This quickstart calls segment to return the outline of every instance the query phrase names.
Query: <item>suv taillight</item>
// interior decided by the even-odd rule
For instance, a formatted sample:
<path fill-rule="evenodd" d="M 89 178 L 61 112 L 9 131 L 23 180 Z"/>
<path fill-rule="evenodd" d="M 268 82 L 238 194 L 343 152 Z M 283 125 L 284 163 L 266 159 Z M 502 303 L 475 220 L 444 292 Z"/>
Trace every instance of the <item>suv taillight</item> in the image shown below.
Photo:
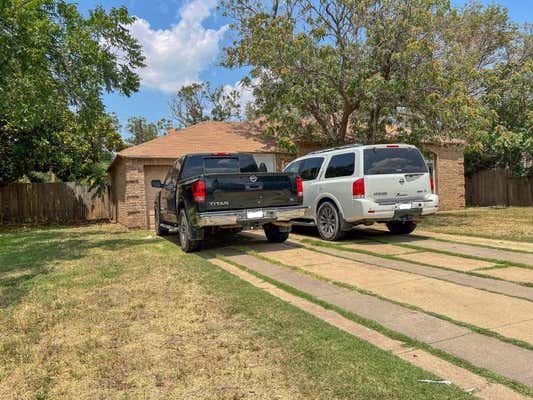
<path fill-rule="evenodd" d="M 365 189 L 364 178 L 360 178 L 353 182 L 352 191 L 353 196 L 356 197 L 361 198 L 365 196 Z"/>
<path fill-rule="evenodd" d="M 434 180 L 432 176 L 430 176 L 430 185 L 431 193 L 435 193 L 435 189 Z"/>
<path fill-rule="evenodd" d="M 193 182 L 192 186 L 193 198 L 196 203 L 201 203 L 205 202 L 206 198 L 206 188 L 205 181 L 203 180 L 199 180 L 194 182 Z"/>
<path fill-rule="evenodd" d="M 297 197 L 303 197 L 303 181 L 301 177 L 296 177 Z"/>

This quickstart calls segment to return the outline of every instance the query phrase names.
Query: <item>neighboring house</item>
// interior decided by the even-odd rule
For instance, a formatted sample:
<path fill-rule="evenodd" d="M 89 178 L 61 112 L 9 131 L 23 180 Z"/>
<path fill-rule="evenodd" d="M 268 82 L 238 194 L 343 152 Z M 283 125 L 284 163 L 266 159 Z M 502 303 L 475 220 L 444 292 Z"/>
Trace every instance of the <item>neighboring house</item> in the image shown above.
<path fill-rule="evenodd" d="M 264 135 L 264 125 L 259 122 L 219 122 L 207 121 L 179 130 L 170 130 L 168 134 L 148 142 L 128 148 L 119 153 L 109 168 L 112 186 L 113 216 L 115 221 L 130 228 L 153 228 L 153 205 L 157 189 L 153 189 L 149 183 L 154 179 L 164 180 L 169 168 L 177 158 L 189 153 L 212 152 L 248 152 L 253 154 L 259 164 L 263 162 L 269 171 L 280 170 L 296 156 L 278 148 L 275 140 Z M 463 149 L 461 145 L 456 144 L 426 145 L 426 150 L 432 152 L 437 190 L 441 198 L 442 209 L 454 209 L 464 207 Z M 318 144 L 300 142 L 298 156 L 319 148 Z"/>

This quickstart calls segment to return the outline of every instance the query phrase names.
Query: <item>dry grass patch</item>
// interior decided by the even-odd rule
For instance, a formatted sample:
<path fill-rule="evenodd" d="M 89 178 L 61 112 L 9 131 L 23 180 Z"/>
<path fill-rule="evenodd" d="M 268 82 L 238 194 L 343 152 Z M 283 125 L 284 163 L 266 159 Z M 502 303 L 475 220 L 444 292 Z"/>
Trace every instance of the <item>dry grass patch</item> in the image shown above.
<path fill-rule="evenodd" d="M 181 256 L 172 260 L 155 256 L 150 248 L 141 246 L 132 253 L 128 247 L 115 243 L 113 253 L 97 247 L 88 250 L 82 259 L 66 261 L 38 279 L 40 283 L 31 287 L 16 306 L 9 306 L 0 312 L 0 399 L 54 399 L 58 398 L 103 399 L 136 398 L 225 399 L 255 398 L 260 399 L 293 399 L 299 397 L 298 392 L 283 375 L 279 366 L 279 351 L 266 344 L 238 315 L 229 316 L 226 302 L 192 279 L 178 274 L 182 263 L 195 263 L 196 258 Z M 56 247 L 68 248 L 68 237 L 54 242 Z M 135 241 L 143 241 L 142 234 L 136 234 Z M 98 241 L 104 237 L 97 235 L 92 240 Z M 114 232 L 122 238 L 125 232 Z"/>
<path fill-rule="evenodd" d="M 440 212 L 435 215 L 423 218 L 419 225 L 421 229 L 429 230 L 437 232 L 485 237 L 493 239 L 503 239 L 529 242 L 533 242 L 533 207 L 511 207 L 507 208 L 470 208 L 459 211 Z"/>
<path fill-rule="evenodd" d="M 454 386 L 422 384 L 418 379 L 437 379 L 437 377 L 344 332 L 269 295 L 195 255 L 184 255 L 175 243 L 153 237 L 153 233 L 144 231 L 129 232 L 115 226 L 92 226 L 79 228 L 30 229 L 0 233 L 0 399 L 232 399 L 416 399 L 458 399 L 471 397 Z"/>

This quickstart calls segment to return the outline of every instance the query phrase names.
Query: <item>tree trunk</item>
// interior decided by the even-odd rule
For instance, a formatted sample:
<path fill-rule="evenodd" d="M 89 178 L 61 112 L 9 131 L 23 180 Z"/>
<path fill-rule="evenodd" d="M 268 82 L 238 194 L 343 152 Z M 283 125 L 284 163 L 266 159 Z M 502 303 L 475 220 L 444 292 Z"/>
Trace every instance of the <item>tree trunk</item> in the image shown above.
<path fill-rule="evenodd" d="M 368 124 L 368 130 L 367 139 L 368 143 L 373 144 L 377 143 L 378 139 L 379 127 L 379 120 L 381 108 L 379 106 L 375 108 L 370 112 L 370 116 Z"/>

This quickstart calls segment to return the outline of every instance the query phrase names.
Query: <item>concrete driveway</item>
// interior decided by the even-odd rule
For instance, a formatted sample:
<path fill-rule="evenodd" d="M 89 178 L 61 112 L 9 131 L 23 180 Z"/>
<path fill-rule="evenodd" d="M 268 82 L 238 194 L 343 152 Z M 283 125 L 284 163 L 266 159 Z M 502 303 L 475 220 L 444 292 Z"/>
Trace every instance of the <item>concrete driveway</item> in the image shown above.
<path fill-rule="evenodd" d="M 533 364 L 533 279 L 533 254 L 526 243 L 511 242 L 507 247 L 500 241 L 451 235 L 441 236 L 427 232 L 415 235 L 395 236 L 377 229 L 355 230 L 343 241 L 334 243 L 322 241 L 313 229 L 297 229 L 285 244 L 273 244 L 266 242 L 261 232 L 243 233 L 226 242 L 227 247 L 215 247 L 207 250 L 223 256 L 235 263 L 284 285 L 288 285 L 315 298 L 411 338 L 505 377 L 533 387 L 533 369 L 523 367 Z"/>

